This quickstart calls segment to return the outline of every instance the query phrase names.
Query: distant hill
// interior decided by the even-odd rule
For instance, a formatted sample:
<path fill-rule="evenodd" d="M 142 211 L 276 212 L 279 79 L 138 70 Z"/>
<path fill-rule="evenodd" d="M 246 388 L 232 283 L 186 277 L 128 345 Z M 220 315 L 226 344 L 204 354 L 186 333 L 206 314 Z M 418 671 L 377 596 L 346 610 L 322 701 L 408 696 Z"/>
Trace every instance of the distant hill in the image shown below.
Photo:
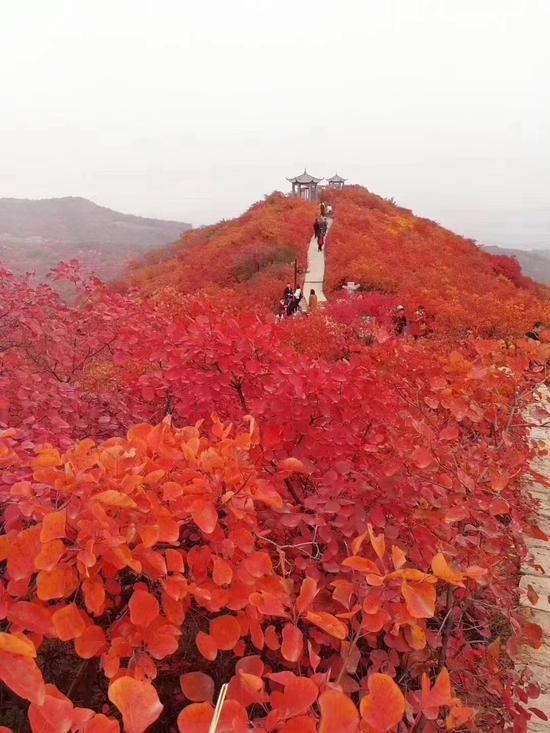
<path fill-rule="evenodd" d="M 80 196 L 39 200 L 7 198 L 0 198 L 0 262 L 18 273 L 34 272 L 40 277 L 61 261 L 76 259 L 101 277 L 108 279 L 119 275 L 133 258 L 142 256 L 146 251 L 179 240 L 183 232 L 190 229 L 192 225 L 182 222 L 161 220 L 124 214 L 96 204 Z"/>
<path fill-rule="evenodd" d="M 531 278 L 537 282 L 550 286 L 550 250 L 546 249 L 542 250 L 527 250 L 511 249 L 494 246 L 484 246 L 483 249 L 495 255 L 515 257 L 518 261 L 524 274 Z"/>

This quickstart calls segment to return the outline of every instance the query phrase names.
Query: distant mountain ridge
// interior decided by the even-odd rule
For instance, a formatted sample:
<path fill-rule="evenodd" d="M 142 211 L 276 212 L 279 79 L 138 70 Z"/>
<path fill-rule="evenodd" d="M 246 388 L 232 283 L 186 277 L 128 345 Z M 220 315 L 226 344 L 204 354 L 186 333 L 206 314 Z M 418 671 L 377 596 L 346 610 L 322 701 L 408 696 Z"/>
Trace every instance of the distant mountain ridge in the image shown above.
<path fill-rule="evenodd" d="M 518 260 L 524 274 L 536 281 L 545 285 L 550 285 L 550 249 L 530 250 L 511 249 L 497 246 L 482 246 L 482 249 L 494 255 L 514 257 Z"/>
<path fill-rule="evenodd" d="M 189 223 L 149 218 L 120 213 L 81 197 L 63 197 L 65 198 L 37 199 L 0 198 L 0 261 L 16 272 L 32 271 L 41 277 L 61 260 L 77 259 L 104 279 L 119 275 L 133 258 L 142 255 L 145 251 L 179 240 L 183 233 L 192 227 Z"/>

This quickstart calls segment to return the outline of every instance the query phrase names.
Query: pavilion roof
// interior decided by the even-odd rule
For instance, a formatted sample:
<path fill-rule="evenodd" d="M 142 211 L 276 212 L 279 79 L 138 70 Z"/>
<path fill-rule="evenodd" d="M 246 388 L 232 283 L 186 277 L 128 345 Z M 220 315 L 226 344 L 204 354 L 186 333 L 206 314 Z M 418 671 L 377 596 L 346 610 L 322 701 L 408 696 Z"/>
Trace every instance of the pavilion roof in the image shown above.
<path fill-rule="evenodd" d="M 304 173 L 297 176 L 293 178 L 288 178 L 287 180 L 292 183 L 296 183 L 300 184 L 301 183 L 305 184 L 312 183 L 319 183 L 323 178 L 317 178 L 307 173 L 307 170 L 304 170 Z"/>
<path fill-rule="evenodd" d="M 348 179 L 343 178 L 336 173 L 335 175 L 328 179 L 329 183 L 343 183 Z"/>

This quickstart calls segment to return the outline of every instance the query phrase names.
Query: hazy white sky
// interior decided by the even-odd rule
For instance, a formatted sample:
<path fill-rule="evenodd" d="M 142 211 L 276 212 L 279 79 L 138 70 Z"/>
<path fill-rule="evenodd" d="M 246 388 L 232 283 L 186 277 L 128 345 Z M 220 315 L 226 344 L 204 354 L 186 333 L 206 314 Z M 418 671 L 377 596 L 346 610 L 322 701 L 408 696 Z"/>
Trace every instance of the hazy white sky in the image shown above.
<path fill-rule="evenodd" d="M 550 67 L 550 0 L 183 0 L 0 0 L 0 196 L 35 197 L 81 195 L 124 212 L 206 223 L 238 214 L 273 189 L 287 190 L 286 178 L 307 169 L 318 177 L 338 173 L 462 233 L 493 243 L 528 247 L 550 245 L 550 94 L 547 74 Z"/>

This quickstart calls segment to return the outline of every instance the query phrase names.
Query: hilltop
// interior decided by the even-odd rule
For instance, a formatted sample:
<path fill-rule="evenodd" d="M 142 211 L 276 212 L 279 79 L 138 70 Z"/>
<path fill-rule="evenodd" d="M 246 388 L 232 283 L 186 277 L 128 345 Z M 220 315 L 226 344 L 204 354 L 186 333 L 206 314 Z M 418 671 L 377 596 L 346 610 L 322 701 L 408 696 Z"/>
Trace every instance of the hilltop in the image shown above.
<path fill-rule="evenodd" d="M 439 332 L 459 334 L 471 330 L 485 336 L 521 334 L 542 314 L 548 290 L 524 276 L 517 261 L 511 257 L 493 256 L 479 248 L 475 243 L 360 187 L 327 193 L 334 206 L 336 217 L 327 247 L 326 292 L 335 296 L 347 280 L 360 283 L 362 292 L 394 298 L 414 310 L 420 302 L 435 316 Z M 131 284 L 137 285 L 149 296 L 167 291 L 189 295 L 207 287 L 224 288 L 274 309 L 284 284 L 294 279 L 294 260 L 303 271 L 306 263 L 306 250 L 317 208 L 314 204 L 275 193 L 253 206 L 239 218 L 188 233 L 175 245 L 157 250 L 134 264 L 129 275 Z"/>
<path fill-rule="evenodd" d="M 184 231 L 190 228 L 189 224 L 176 221 L 167 221 L 125 214 L 100 206 L 80 196 L 37 200 L 9 198 L 0 198 L 0 261 L 18 273 L 35 272 L 40 277 L 61 261 L 76 259 L 100 276 L 107 279 L 117 275 L 125 268 L 133 257 L 141 255 L 147 250 L 179 239 Z"/>

